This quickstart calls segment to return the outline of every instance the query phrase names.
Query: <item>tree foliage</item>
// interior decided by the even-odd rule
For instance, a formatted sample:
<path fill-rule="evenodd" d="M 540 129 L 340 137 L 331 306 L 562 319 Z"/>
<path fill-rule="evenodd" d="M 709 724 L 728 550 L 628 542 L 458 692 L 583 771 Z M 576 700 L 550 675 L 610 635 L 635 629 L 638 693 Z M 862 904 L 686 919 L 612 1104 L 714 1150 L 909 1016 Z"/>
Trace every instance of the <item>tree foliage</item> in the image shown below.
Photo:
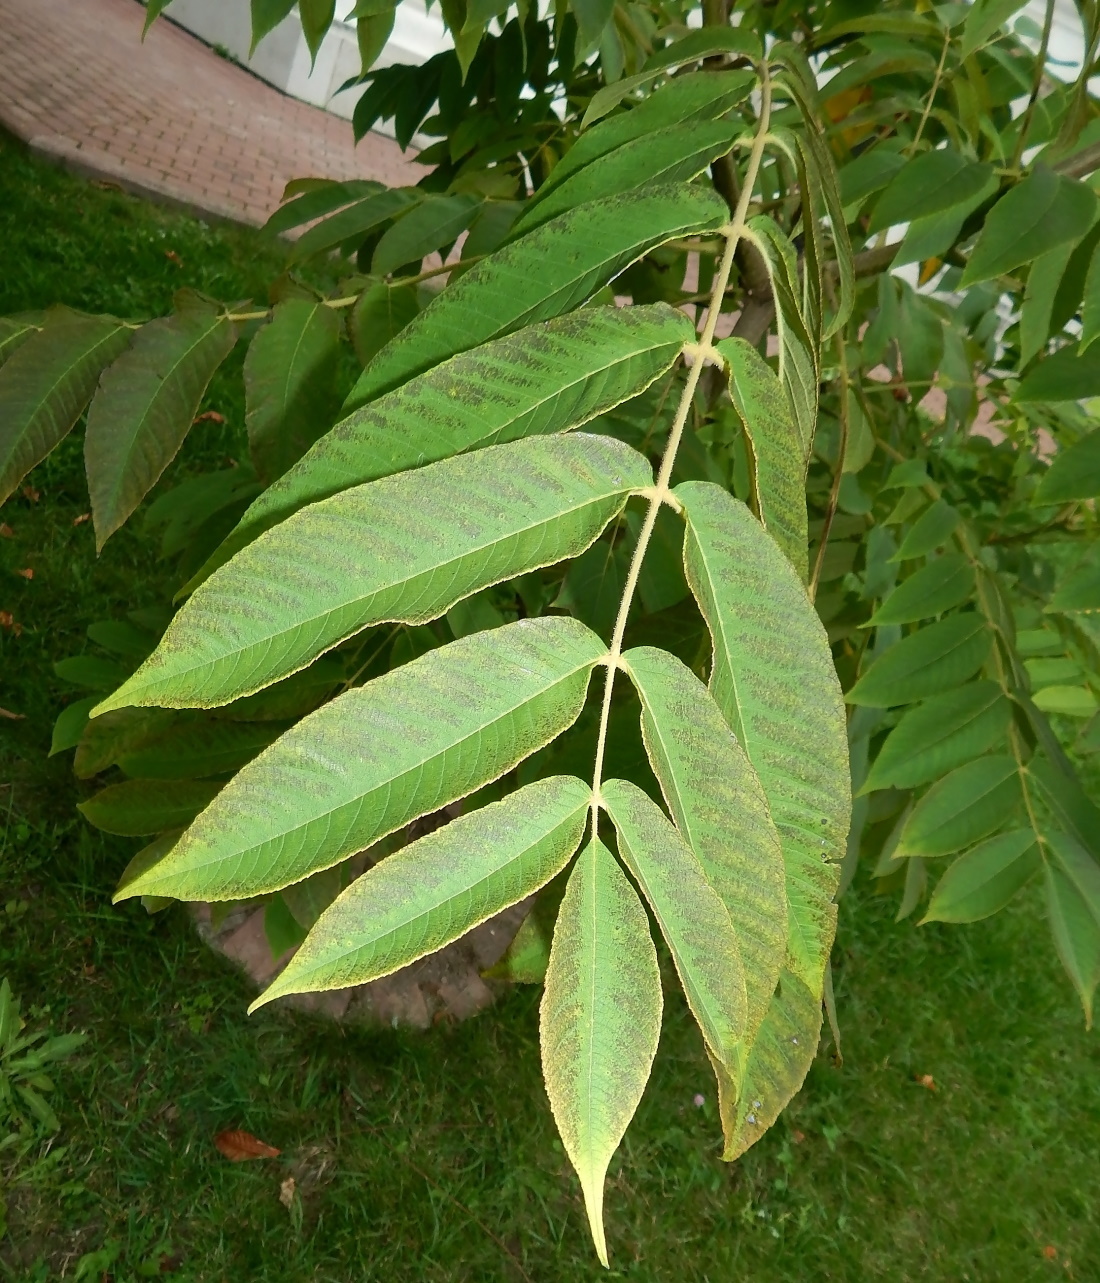
<path fill-rule="evenodd" d="M 1100 395 L 1100 223 L 1096 105 L 1087 90 L 1100 18 L 1084 4 L 1085 64 L 1076 80 L 1051 76 L 1044 31 L 1000 5 L 706 5 L 701 29 L 687 7 L 563 5 L 552 19 L 456 1 L 443 6 L 456 48 L 416 67 L 370 67 L 393 16 L 385 3 L 355 6 L 365 61 L 356 130 L 392 119 L 400 142 L 426 136 L 424 181 L 408 189 L 310 179 L 291 184 L 269 227 L 296 236 L 269 305 L 252 310 L 184 296 L 172 317 L 136 322 L 53 311 L 0 320 L 0 472 L 6 496 L 87 410 L 88 475 L 99 545 L 138 507 L 181 445 L 217 364 L 243 340 L 250 463 L 158 490 L 144 518 L 178 562 L 181 604 L 168 626 L 147 616 L 91 627 L 94 653 L 61 663 L 58 675 L 95 693 L 62 711 L 53 751 L 74 747 L 81 778 L 121 771 L 81 809 L 107 831 L 154 837 L 124 873 L 118 895 L 231 902 L 261 897 L 300 926 L 302 946 L 259 1001 L 383 977 L 530 895 L 536 906 L 499 973 L 545 980 L 541 1034 L 547 1091 L 604 1260 L 603 1177 L 645 1086 L 659 1033 L 663 994 L 651 918 L 699 1027 L 718 1082 L 726 1158 L 753 1144 L 800 1086 L 818 1043 L 838 898 L 866 856 L 869 876 L 925 921 L 968 923 L 997 912 L 1026 887 L 1044 898 L 1054 944 L 1087 1014 L 1100 973 L 1100 813 L 1087 791 L 1100 743 L 1100 572 L 1095 535 L 1100 453 L 1088 399 Z M 293 269 L 321 254 L 347 261 L 347 281 L 330 297 L 309 290 Z M 332 20 L 332 5 L 300 5 L 312 48 Z M 340 410 L 335 371 L 353 351 L 362 370 Z M 409 825 L 459 803 L 461 816 L 421 837 Z M 293 6 L 253 4 L 257 38 Z M 321 911 L 303 912 L 298 890 L 322 877 Z M 348 860 L 366 850 L 373 866 L 349 882 Z"/>

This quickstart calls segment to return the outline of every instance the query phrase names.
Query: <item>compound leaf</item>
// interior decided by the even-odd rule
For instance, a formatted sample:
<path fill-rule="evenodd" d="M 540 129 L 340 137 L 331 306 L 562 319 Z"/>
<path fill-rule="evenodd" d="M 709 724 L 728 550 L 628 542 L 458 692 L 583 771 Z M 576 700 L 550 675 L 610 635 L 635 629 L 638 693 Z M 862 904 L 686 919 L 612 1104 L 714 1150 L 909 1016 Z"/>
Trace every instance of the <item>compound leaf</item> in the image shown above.
<path fill-rule="evenodd" d="M 99 710 L 135 704 L 216 706 L 252 692 L 307 665 L 315 657 L 368 626 L 380 622 L 424 623 L 445 613 L 454 604 L 484 587 L 581 553 L 620 510 L 631 492 L 652 484 L 651 465 L 632 449 L 610 438 L 577 434 L 528 439 L 440 462 L 337 494 L 296 514 L 245 549 L 196 590 L 171 623 L 156 651 Z"/>

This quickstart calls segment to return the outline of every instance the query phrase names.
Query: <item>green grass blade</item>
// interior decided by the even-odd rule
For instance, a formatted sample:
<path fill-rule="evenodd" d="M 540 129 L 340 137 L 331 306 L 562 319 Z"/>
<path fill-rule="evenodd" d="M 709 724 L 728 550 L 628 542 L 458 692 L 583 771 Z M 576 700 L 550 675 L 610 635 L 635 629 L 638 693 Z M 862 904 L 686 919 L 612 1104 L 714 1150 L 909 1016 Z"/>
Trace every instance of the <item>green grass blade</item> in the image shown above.
<path fill-rule="evenodd" d="M 712 695 L 687 667 L 665 651 L 640 646 L 625 653 L 621 660 L 641 698 L 643 739 L 649 759 L 674 819 L 729 914 L 740 947 L 747 997 L 746 1040 L 751 1042 L 773 992 L 786 951 L 787 915 L 783 860 L 779 840 L 760 781 Z"/>
<path fill-rule="evenodd" d="M 560 1136 L 581 1183 L 593 1239 L 602 1264 L 609 1265 L 603 1221 L 604 1180 L 609 1163 L 636 1110 L 649 1077 L 660 1034 L 662 1007 L 660 972 L 645 910 L 611 853 L 598 840 L 587 845 L 571 874 L 558 916 L 540 1011 L 540 1033 L 544 1079 Z"/>
<path fill-rule="evenodd" d="M 740 338 L 729 338 L 715 344 L 728 366 L 730 398 L 750 443 L 750 467 L 761 522 L 787 556 L 803 582 L 808 577 L 808 523 L 805 494 L 807 456 L 803 450 L 787 397 L 775 374 L 752 345 Z"/>
<path fill-rule="evenodd" d="M 651 466 L 641 455 L 614 439 L 579 434 L 528 439 L 440 462 L 344 492 L 300 512 L 246 548 L 202 585 L 178 613 L 155 652 L 122 687 L 100 705 L 100 712 L 132 704 L 217 706 L 256 690 L 307 665 L 316 656 L 369 625 L 381 622 L 423 623 L 444 614 L 456 602 L 489 585 L 581 553 L 620 510 L 631 492 L 652 484 Z"/>
<path fill-rule="evenodd" d="M 601 785 L 601 799 L 618 833 L 620 855 L 648 901 L 671 953 L 689 1004 L 712 1055 L 732 1069 L 740 1066 L 748 1015 L 748 1001 L 740 947 L 729 912 L 709 881 L 699 858 L 657 804 L 635 785 L 623 780 L 613 780 Z"/>
<path fill-rule="evenodd" d="M 602 642 L 577 620 L 549 616 L 479 633 L 438 649 L 342 695 L 301 721 L 239 772 L 200 821 L 190 828 L 163 861 L 120 889 L 119 896 L 154 894 L 184 899 L 234 900 L 283 888 L 368 846 L 425 813 L 433 812 L 497 778 L 566 729 L 581 711 L 593 667 L 606 652 Z"/>
<path fill-rule="evenodd" d="M 453 356 L 522 327 L 569 312 L 649 250 L 674 238 L 718 229 L 729 215 L 724 202 L 713 190 L 676 184 L 598 200 L 569 212 L 488 256 L 448 288 L 370 363 L 353 390 L 346 408 L 360 407 Z"/>
<path fill-rule="evenodd" d="M 192 425 L 208 383 L 235 343 L 235 327 L 216 307 L 196 298 L 185 298 L 174 315 L 149 322 L 137 332 L 129 349 L 104 372 L 89 411 L 85 440 L 85 461 L 98 549 L 127 520 L 175 456 Z"/>
<path fill-rule="evenodd" d="M 355 486 L 457 454 L 534 435 L 547 435 L 573 429 L 644 391 L 677 360 L 684 345 L 695 338 L 691 320 L 664 303 L 627 309 L 593 308 L 530 327 L 456 357 L 340 421 L 303 458 L 253 503 L 236 528 L 193 581 L 198 583 L 235 552 L 303 506 Z"/>
<path fill-rule="evenodd" d="M 90 317 L 60 306 L 47 313 L 43 327 L 19 346 L 0 368 L 0 505 L 8 499 L 24 476 L 67 435 L 93 395 L 102 369 L 127 348 L 133 330 L 111 317 Z"/>
<path fill-rule="evenodd" d="M 835 931 L 838 864 L 845 850 L 851 811 L 846 723 L 840 688 L 825 632 L 792 566 L 745 506 L 713 484 L 689 482 L 675 489 L 686 513 L 685 564 L 688 580 L 710 629 L 714 647 L 710 689 L 761 780 L 782 845 L 790 917 L 787 965 L 817 997 L 822 995 L 823 974 Z"/>
<path fill-rule="evenodd" d="M 271 321 L 260 329 L 248 347 L 244 365 L 247 428 L 250 454 L 258 476 L 268 482 L 280 476 L 295 463 L 328 427 L 338 408 L 336 372 L 340 354 L 341 320 L 334 309 L 310 299 L 291 298 L 275 305 Z"/>
<path fill-rule="evenodd" d="M 289 965 L 251 1006 L 251 1011 L 285 994 L 343 988 L 382 977 L 448 944 L 488 918 L 538 890 L 564 866 L 577 849 L 589 811 L 591 789 L 574 777 L 558 776 L 533 783 L 422 838 L 380 862 L 348 887 L 322 915 Z"/>

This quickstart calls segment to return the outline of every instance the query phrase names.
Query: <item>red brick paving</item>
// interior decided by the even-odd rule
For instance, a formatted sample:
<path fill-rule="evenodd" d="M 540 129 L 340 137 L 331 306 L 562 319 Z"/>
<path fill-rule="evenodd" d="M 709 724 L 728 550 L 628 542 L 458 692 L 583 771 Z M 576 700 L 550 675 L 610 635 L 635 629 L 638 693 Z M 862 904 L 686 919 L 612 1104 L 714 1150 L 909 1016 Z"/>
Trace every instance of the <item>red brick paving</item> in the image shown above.
<path fill-rule="evenodd" d="M 141 43 L 143 10 L 135 0 L 0 0 L 0 125 L 26 141 L 37 152 L 77 170 L 153 198 L 167 200 L 196 212 L 253 224 L 263 223 L 277 205 L 286 182 L 295 177 L 375 178 L 393 185 L 416 182 L 424 173 L 389 139 L 372 133 L 355 147 L 350 123 L 283 94 L 218 55 L 188 33 L 161 18 Z"/>

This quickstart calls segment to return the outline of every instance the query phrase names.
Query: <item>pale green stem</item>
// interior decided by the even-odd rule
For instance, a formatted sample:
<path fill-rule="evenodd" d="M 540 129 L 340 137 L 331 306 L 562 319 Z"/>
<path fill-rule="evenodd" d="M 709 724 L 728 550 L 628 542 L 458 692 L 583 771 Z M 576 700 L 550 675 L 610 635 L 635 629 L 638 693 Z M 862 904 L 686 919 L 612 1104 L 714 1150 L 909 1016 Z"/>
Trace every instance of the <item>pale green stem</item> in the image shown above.
<path fill-rule="evenodd" d="M 685 349 L 693 358 L 673 423 L 655 486 L 646 492 L 649 503 L 630 564 L 605 663 L 607 668 L 594 764 L 591 818 L 593 840 L 597 836 L 598 816 L 607 736 L 615 676 L 620 664 L 626 624 L 644 559 L 662 502 L 676 507 L 669 484 L 677 453 L 704 364 L 719 359 L 713 347 L 714 334 L 738 245 L 745 232 L 750 202 L 766 144 L 771 112 L 771 83 L 766 63 L 761 72 L 761 109 L 758 127 L 747 165 L 745 180 L 733 218 L 722 231 L 725 241 L 723 256 L 715 277 L 705 320 L 698 342 Z"/>

